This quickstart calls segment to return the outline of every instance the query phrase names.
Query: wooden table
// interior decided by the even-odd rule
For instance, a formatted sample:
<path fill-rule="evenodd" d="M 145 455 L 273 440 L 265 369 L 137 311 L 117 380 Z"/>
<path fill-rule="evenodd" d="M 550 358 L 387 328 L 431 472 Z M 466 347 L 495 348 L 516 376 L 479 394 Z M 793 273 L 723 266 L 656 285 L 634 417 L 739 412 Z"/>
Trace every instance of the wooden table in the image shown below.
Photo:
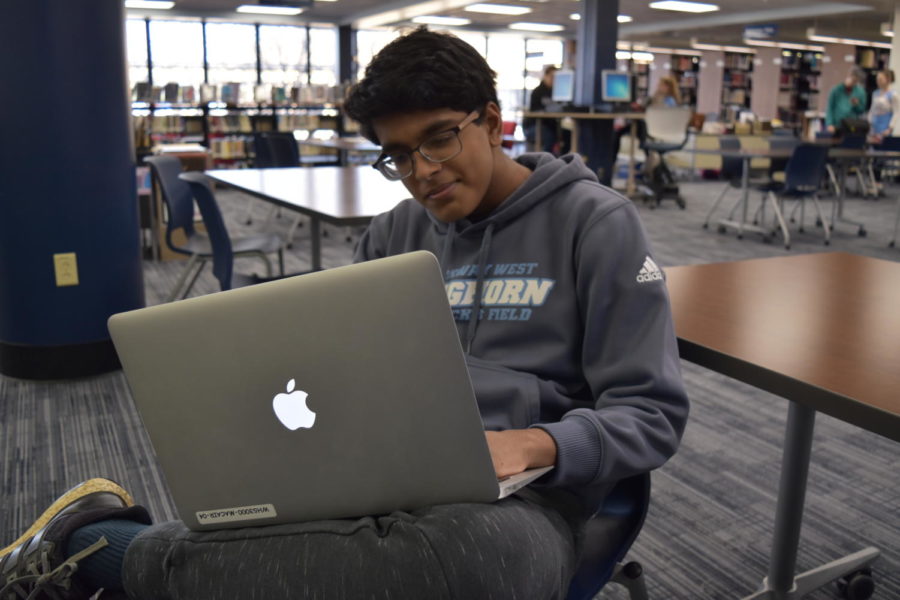
<path fill-rule="evenodd" d="M 797 598 L 842 576 L 868 566 L 880 553 L 873 546 L 800 575 L 794 575 L 816 412 L 821 412 L 900 442 L 900 310 L 900 263 L 841 253 L 825 253 L 701 265 L 674 267 L 665 269 L 681 357 L 787 399 L 789 404 L 770 567 L 762 589 L 747 599 Z"/>
<path fill-rule="evenodd" d="M 572 133 L 571 153 L 578 153 L 578 120 L 589 119 L 613 120 L 621 118 L 629 121 L 631 141 L 629 153 L 629 166 L 625 194 L 630 197 L 635 195 L 636 190 L 635 179 L 635 159 L 634 150 L 637 138 L 637 121 L 645 118 L 644 113 L 634 112 L 523 112 L 523 118 L 544 119 L 555 119 L 572 118 L 574 125 Z M 541 149 L 541 128 L 539 124 L 535 129 L 535 144 L 537 148 Z M 615 163 L 615 156 L 612 161 Z"/>
<path fill-rule="evenodd" d="M 300 212 L 310 218 L 311 266 L 313 270 L 321 269 L 321 220 L 339 226 L 365 225 L 376 215 L 391 209 L 400 201 L 411 196 L 401 182 L 388 181 L 377 170 L 367 166 L 351 167 L 280 168 L 262 169 L 209 170 L 205 173 L 213 180 L 277 205 Z"/>

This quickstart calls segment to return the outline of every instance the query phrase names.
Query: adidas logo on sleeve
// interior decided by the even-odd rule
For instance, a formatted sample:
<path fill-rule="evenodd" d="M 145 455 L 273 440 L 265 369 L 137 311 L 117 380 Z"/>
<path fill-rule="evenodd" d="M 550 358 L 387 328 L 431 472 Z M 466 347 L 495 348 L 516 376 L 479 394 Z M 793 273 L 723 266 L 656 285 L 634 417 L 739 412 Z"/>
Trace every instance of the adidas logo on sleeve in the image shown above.
<path fill-rule="evenodd" d="M 636 278 L 637 282 L 644 283 L 663 280 L 663 275 L 661 270 L 655 262 L 648 256 L 647 256 Z"/>

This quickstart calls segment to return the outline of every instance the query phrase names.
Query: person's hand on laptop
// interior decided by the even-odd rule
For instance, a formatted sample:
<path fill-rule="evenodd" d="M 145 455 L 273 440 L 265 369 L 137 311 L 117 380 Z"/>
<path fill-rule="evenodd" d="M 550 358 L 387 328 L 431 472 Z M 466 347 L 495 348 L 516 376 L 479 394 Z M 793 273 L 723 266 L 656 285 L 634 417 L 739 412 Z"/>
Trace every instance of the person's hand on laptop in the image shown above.
<path fill-rule="evenodd" d="M 545 430 L 537 428 L 498 431 L 489 431 L 485 432 L 492 460 L 498 479 L 502 479 L 522 472 L 528 469 L 555 465 L 557 451 L 555 441 Z"/>

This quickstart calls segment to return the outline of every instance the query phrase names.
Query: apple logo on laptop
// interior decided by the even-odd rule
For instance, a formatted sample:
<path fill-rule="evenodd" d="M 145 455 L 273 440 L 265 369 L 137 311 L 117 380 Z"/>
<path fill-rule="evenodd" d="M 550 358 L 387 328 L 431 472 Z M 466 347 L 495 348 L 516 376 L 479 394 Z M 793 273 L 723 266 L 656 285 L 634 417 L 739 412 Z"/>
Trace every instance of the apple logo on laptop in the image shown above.
<path fill-rule="evenodd" d="M 306 403 L 308 393 L 298 390 L 294 392 L 295 380 L 291 378 L 286 387 L 287 393 L 279 393 L 273 399 L 273 408 L 277 417 L 285 427 L 292 431 L 301 428 L 312 428 L 316 418 L 316 413 L 309 409 Z"/>

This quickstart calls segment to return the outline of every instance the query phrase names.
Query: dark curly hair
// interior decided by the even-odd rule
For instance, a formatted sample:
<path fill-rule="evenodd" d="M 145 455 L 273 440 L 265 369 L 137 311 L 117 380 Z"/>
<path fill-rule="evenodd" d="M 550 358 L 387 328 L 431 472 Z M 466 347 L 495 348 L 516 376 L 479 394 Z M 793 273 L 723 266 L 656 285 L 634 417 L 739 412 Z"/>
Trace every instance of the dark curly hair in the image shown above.
<path fill-rule="evenodd" d="M 372 128 L 372 121 L 382 116 L 410 111 L 447 108 L 467 112 L 482 108 L 489 102 L 499 103 L 496 92 L 495 73 L 480 54 L 470 45 L 451 34 L 435 32 L 420 27 L 386 45 L 373 59 L 366 69 L 364 78 L 349 91 L 344 107 L 349 116 L 360 123 L 361 134 L 376 143 L 380 143 Z"/>

